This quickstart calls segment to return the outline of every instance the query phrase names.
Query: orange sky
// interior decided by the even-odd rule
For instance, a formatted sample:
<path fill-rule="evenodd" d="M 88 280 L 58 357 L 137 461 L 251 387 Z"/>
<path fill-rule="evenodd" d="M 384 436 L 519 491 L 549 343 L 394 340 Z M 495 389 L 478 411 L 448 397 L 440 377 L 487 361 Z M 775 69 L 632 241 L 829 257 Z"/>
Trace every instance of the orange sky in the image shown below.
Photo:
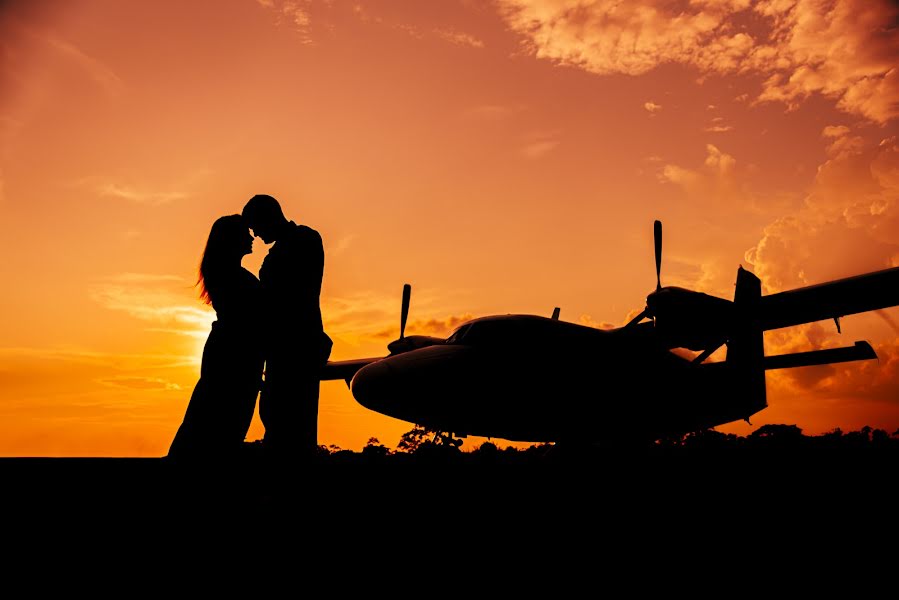
<path fill-rule="evenodd" d="M 548 315 L 559 305 L 562 319 L 598 326 L 622 324 L 655 287 L 651 221 L 665 222 L 663 281 L 730 298 L 738 264 L 754 271 L 772 292 L 899 264 L 899 7 L 876 0 L 636 0 L 631 2 L 536 0 L 359 1 L 247 0 L 171 2 L 64 0 L 2 3 L 0 13 L 0 220 L 7 235 L 0 317 L 0 456 L 160 456 L 166 453 L 199 372 L 200 352 L 214 314 L 199 302 L 192 284 L 208 230 L 216 216 L 237 212 L 252 194 L 269 193 L 281 200 L 288 217 L 318 229 L 327 250 L 322 300 L 326 328 L 335 340 L 333 359 L 380 355 L 398 334 L 401 285 L 413 284 L 409 333 L 444 334 L 461 319 L 511 311 Z M 768 353 L 871 341 L 881 360 L 768 373 L 768 408 L 747 423 L 720 428 L 744 435 L 764 423 L 797 423 L 807 434 L 865 426 L 899 429 L 899 309 L 844 318 L 840 337 L 831 322 L 768 333 Z M 410 425 L 360 408 L 342 382 L 323 382 L 319 442 L 357 451 L 373 436 L 392 449 Z M 267 249 L 259 240 L 244 265 L 256 272 Z M 263 435 L 257 419 L 247 439 Z"/>

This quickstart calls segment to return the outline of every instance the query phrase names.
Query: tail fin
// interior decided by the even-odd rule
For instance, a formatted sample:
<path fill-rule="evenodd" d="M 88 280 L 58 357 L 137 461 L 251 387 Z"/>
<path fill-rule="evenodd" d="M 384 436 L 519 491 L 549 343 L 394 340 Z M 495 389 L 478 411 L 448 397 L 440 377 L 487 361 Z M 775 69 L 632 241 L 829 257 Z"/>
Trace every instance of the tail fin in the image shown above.
<path fill-rule="evenodd" d="M 767 407 L 766 394 L 765 364 L 763 330 L 760 325 L 758 316 L 761 297 L 761 283 L 759 278 L 740 266 L 738 270 L 734 300 L 734 328 L 727 345 L 726 363 L 731 370 L 735 380 L 741 384 L 733 390 L 745 408 L 745 418 Z"/>

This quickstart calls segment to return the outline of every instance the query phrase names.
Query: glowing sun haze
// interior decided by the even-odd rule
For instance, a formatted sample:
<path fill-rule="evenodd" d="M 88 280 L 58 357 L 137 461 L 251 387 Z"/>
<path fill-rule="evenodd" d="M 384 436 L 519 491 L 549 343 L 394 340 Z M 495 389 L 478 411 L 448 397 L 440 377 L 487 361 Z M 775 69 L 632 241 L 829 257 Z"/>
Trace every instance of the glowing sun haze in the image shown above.
<path fill-rule="evenodd" d="M 5 2 L 0 7 L 0 220 L 7 234 L 0 321 L 0 456 L 161 456 L 167 451 L 198 377 L 200 353 L 214 314 L 197 299 L 196 270 L 211 223 L 220 215 L 238 212 L 251 195 L 267 192 L 282 201 L 288 218 L 317 228 L 327 251 L 322 300 L 326 329 L 335 340 L 333 359 L 381 355 L 398 333 L 402 284 L 413 284 L 408 333 L 443 335 L 469 317 L 519 312 L 547 315 L 560 306 L 562 319 L 597 326 L 622 325 L 655 287 L 651 222 L 662 219 L 666 231 L 662 281 L 730 298 L 739 264 L 760 275 L 767 293 L 899 265 L 899 6 L 886 0 L 480 1 L 197 0 L 183 3 L 103 0 Z M 764 423 L 795 423 L 809 434 L 866 426 L 899 429 L 899 313 L 896 308 L 842 319 L 842 335 L 828 322 L 768 333 L 768 353 L 871 342 L 880 360 L 768 373 L 768 408 L 746 422 L 720 428 L 744 435 Z M 318 441 L 357 451 L 373 436 L 392 449 L 410 426 L 359 407 L 342 382 L 323 382 Z M 256 273 L 267 249 L 258 239 L 244 265 Z M 616 401 L 618 387 L 611 380 L 589 401 Z M 257 418 L 247 439 L 263 435 Z"/>

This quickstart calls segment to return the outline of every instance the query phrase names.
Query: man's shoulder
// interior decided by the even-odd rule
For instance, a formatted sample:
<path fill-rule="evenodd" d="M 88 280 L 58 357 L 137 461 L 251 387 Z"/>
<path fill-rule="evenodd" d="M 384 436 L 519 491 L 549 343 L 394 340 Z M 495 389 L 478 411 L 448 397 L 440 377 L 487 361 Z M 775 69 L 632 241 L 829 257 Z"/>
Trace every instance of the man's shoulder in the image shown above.
<path fill-rule="evenodd" d="M 321 236 L 318 231 L 306 225 L 295 223 L 291 220 L 292 230 L 290 238 L 295 241 L 305 243 L 318 241 L 321 242 Z"/>

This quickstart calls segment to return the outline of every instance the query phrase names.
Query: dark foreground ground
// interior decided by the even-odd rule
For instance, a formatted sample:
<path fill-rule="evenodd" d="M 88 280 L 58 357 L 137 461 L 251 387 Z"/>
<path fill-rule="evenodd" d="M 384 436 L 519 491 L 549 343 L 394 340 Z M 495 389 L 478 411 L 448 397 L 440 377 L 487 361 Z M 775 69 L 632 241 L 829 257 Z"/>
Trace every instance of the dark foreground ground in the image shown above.
<path fill-rule="evenodd" d="M 468 453 L 445 451 L 417 454 L 345 452 L 323 455 L 313 464 L 276 467 L 254 452 L 227 464 L 175 465 L 163 458 L 0 458 L 1 508 L 20 523 L 91 523 L 99 529 L 122 524 L 179 521 L 197 524 L 226 516 L 287 524 L 295 517 L 320 523 L 351 523 L 361 528 L 387 526 L 466 526 L 479 521 L 501 525 L 503 520 L 520 514 L 529 525 L 558 524 L 566 520 L 611 523 L 618 519 L 654 519 L 669 514 L 696 521 L 696 527 L 748 524 L 764 519 L 811 516 L 836 523 L 847 518 L 873 519 L 889 508 L 887 525 L 899 519 L 899 515 L 899 443 L 879 448 L 673 448 L 632 451 L 596 450 L 567 453 L 548 447 L 527 452 Z"/>
<path fill-rule="evenodd" d="M 160 575 L 196 576 L 197 564 L 212 564 L 218 588 L 236 578 L 269 579 L 256 565 L 260 558 L 271 567 L 287 559 L 293 566 L 276 574 L 304 578 L 328 575 L 327 585 L 397 586 L 418 575 L 431 584 L 492 585 L 480 592 L 526 592 L 532 580 L 561 587 L 569 580 L 580 586 L 624 578 L 633 594 L 652 584 L 690 592 L 721 575 L 731 590 L 741 578 L 758 582 L 761 575 L 785 577 L 795 591 L 809 584 L 796 574 L 807 568 L 816 583 L 834 578 L 856 582 L 889 581 L 895 572 L 899 526 L 899 453 L 892 443 L 881 448 L 675 448 L 633 451 L 477 453 L 439 452 L 417 455 L 342 452 L 323 456 L 316 464 L 279 469 L 252 453 L 228 465 L 179 465 L 155 458 L 0 458 L 5 576 L 38 566 L 46 577 L 59 577 L 59 563 L 91 581 L 104 581 L 115 572 L 147 585 Z M 477 572 L 482 583 L 467 580 Z M 378 579 L 363 576 L 375 569 Z"/>

